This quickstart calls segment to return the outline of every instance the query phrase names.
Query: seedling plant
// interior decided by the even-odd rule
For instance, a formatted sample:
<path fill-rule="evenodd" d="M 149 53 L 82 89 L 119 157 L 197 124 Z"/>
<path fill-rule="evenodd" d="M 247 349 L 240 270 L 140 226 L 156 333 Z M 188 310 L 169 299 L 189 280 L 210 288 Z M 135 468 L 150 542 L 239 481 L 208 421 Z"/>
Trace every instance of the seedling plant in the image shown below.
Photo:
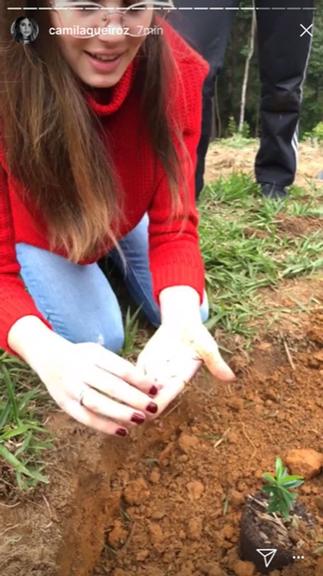
<path fill-rule="evenodd" d="M 265 484 L 261 490 L 268 495 L 268 512 L 272 514 L 277 513 L 286 520 L 289 520 L 297 498 L 297 494 L 290 491 L 303 484 L 304 478 L 298 475 L 289 475 L 287 470 L 284 466 L 281 458 L 277 457 L 275 464 L 275 476 L 269 473 L 264 473 L 263 477 Z"/>

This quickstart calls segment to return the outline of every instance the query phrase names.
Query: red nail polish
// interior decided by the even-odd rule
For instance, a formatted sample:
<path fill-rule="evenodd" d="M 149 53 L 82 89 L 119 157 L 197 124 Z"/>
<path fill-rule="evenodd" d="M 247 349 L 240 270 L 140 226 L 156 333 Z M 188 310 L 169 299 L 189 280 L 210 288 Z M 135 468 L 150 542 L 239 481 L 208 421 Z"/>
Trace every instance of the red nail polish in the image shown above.
<path fill-rule="evenodd" d="M 128 435 L 128 433 L 127 429 L 123 428 L 118 428 L 115 433 L 116 435 L 124 437 Z"/>
<path fill-rule="evenodd" d="M 151 413 L 156 413 L 158 411 L 158 407 L 156 403 L 152 402 L 151 402 L 147 405 L 146 410 L 149 411 Z"/>
<path fill-rule="evenodd" d="M 142 424 L 145 420 L 145 416 L 139 413 L 135 412 L 135 414 L 134 412 L 131 418 L 131 421 L 138 424 Z"/>
<path fill-rule="evenodd" d="M 158 393 L 158 388 L 154 385 L 150 388 L 149 393 L 149 395 L 154 396 Z"/>

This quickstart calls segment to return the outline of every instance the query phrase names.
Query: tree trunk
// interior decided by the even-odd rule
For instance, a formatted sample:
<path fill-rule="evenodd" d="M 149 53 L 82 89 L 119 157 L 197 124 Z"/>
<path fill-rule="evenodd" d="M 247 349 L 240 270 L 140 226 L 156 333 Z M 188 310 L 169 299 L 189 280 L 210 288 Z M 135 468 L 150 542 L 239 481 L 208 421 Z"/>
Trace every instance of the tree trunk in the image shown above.
<path fill-rule="evenodd" d="M 256 12 L 257 11 L 253 10 L 250 38 L 250 45 L 249 50 L 246 61 L 243 81 L 241 98 L 240 113 L 240 117 L 239 121 L 238 132 L 241 133 L 243 129 L 244 120 L 245 118 L 246 98 L 248 85 L 250 65 L 251 60 L 254 53 L 255 42 L 256 24 Z"/>

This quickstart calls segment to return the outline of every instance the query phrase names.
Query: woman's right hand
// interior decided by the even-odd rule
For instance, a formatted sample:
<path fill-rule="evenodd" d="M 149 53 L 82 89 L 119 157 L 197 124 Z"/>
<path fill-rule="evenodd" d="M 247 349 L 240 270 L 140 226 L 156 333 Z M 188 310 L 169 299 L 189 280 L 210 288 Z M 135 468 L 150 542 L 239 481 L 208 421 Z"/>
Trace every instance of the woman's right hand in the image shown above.
<path fill-rule="evenodd" d="M 156 414 L 158 407 L 152 400 L 158 391 L 159 386 L 141 372 L 135 365 L 97 343 L 84 343 L 74 344 L 60 337 L 52 343 L 44 358 L 39 358 L 34 369 L 58 405 L 71 416 L 81 423 L 107 434 L 115 434 L 125 437 L 128 433 L 127 427 L 144 422 L 149 415 Z"/>

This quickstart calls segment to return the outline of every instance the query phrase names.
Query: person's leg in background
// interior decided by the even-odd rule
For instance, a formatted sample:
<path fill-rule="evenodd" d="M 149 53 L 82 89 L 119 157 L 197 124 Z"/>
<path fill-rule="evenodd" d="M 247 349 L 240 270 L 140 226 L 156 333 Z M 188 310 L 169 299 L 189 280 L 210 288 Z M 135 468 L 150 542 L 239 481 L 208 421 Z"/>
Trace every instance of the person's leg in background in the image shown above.
<path fill-rule="evenodd" d="M 197 162 L 195 174 L 195 187 L 196 199 L 198 199 L 204 186 L 205 159 L 210 141 L 212 129 L 213 108 L 214 102 L 214 94 L 216 77 L 216 73 L 213 68 L 210 68 L 210 72 L 205 80 L 203 87 L 202 121 L 201 134 L 197 150 Z"/>
<path fill-rule="evenodd" d="M 196 197 L 198 198 L 204 185 L 204 179 L 205 159 L 210 139 L 212 127 L 213 106 L 216 77 L 223 65 L 224 56 L 232 24 L 233 16 L 235 11 L 229 10 L 181 10 L 180 8 L 206 7 L 221 8 L 238 6 L 238 0 L 175 0 L 174 4 L 177 9 L 172 11 L 168 19 L 171 25 L 183 36 L 185 40 L 210 63 L 210 71 L 204 83 L 203 90 L 203 102 L 201 135 L 197 152 L 197 164 L 195 176 L 196 180 Z"/>
<path fill-rule="evenodd" d="M 293 183 L 297 167 L 297 138 L 302 96 L 302 87 L 305 77 L 311 46 L 311 37 L 308 33 L 302 34 L 303 30 L 301 23 L 307 30 L 313 21 L 313 10 L 282 10 L 288 7 L 298 7 L 313 8 L 314 0 L 256 0 L 256 8 L 265 8 L 257 10 L 257 26 L 259 69 L 261 84 L 261 102 L 260 106 L 261 128 L 261 140 L 255 163 L 256 180 L 261 186 L 263 195 L 275 198 L 284 197 L 286 193 L 285 188 Z M 275 5 L 280 9 L 271 11 L 264 9 Z"/>

